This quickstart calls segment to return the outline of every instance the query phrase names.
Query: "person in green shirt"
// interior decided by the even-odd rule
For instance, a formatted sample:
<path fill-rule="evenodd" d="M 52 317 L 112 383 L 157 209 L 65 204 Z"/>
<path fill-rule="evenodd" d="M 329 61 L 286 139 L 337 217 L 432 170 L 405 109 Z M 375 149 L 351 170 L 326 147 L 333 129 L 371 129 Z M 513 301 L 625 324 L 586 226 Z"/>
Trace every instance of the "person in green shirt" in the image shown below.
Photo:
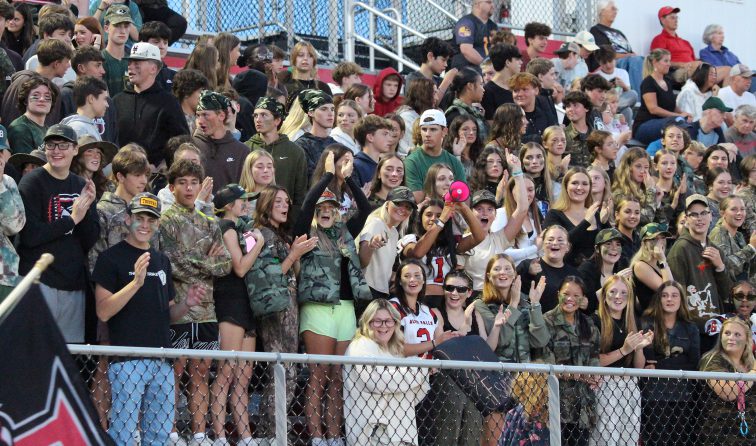
<path fill-rule="evenodd" d="M 41 147 L 46 133 L 45 119 L 50 112 L 58 94 L 58 90 L 54 86 L 50 80 L 41 76 L 35 75 L 21 85 L 18 96 L 23 114 L 12 122 L 7 130 L 12 153 L 29 153 L 33 150 Z"/>
<path fill-rule="evenodd" d="M 105 30 L 108 36 L 107 46 L 102 52 L 104 60 L 103 67 L 105 70 L 105 75 L 103 79 L 107 84 L 110 95 L 112 97 L 124 90 L 124 81 L 128 68 L 128 62 L 125 57 L 126 55 L 126 43 L 129 37 L 129 33 L 133 22 L 128 7 L 122 4 L 114 4 L 107 8 L 105 15 Z"/>
<path fill-rule="evenodd" d="M 406 184 L 413 193 L 416 201 L 421 202 L 425 197 L 423 190 L 423 182 L 430 166 L 437 163 L 442 163 L 451 167 L 455 180 L 466 181 L 463 165 L 460 160 L 451 153 L 442 149 L 442 143 L 448 131 L 445 115 L 440 109 L 427 109 L 419 119 L 422 138 L 422 146 L 416 148 L 405 158 L 405 174 Z"/>

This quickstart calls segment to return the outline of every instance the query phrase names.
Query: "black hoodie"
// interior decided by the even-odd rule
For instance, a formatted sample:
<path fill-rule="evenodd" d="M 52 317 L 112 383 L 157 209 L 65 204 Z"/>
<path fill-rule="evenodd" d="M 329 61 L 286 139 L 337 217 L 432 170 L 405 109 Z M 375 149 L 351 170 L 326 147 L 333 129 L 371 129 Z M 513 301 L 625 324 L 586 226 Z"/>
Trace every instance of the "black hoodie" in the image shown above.
<path fill-rule="evenodd" d="M 180 135 L 190 135 L 189 129 L 182 110 L 176 98 L 170 93 L 164 90 L 156 81 L 152 86 L 141 92 L 137 93 L 130 85 L 122 92 L 116 95 L 113 99 L 118 116 L 119 147 L 131 142 L 136 142 L 146 149 L 150 163 L 156 166 L 165 158 L 164 150 L 166 142 L 172 137 Z"/>
<path fill-rule="evenodd" d="M 213 177 L 213 193 L 215 193 L 224 186 L 231 183 L 239 183 L 245 159 L 250 152 L 249 147 L 235 139 L 228 130 L 221 139 L 214 139 L 206 135 L 199 129 L 196 129 L 193 141 L 202 151 L 206 176 Z"/>

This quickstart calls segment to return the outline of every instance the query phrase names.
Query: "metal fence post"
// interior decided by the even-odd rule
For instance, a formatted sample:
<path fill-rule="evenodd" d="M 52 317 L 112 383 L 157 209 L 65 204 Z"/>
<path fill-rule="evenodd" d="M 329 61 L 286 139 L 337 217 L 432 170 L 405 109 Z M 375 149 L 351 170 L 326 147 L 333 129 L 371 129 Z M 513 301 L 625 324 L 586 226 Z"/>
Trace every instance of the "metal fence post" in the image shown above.
<path fill-rule="evenodd" d="M 344 47 L 344 60 L 354 62 L 355 58 L 354 47 L 354 13 L 352 0 L 344 0 L 343 11 L 344 33 L 344 39 L 343 43 Z"/>
<path fill-rule="evenodd" d="M 553 373 L 549 373 L 547 380 L 549 394 L 548 399 L 549 426 L 550 440 L 550 446 L 561 446 L 560 400 L 559 385 L 559 380 Z"/>
<path fill-rule="evenodd" d="M 275 418 L 275 430 L 276 444 L 279 446 L 286 446 L 288 434 L 287 425 L 287 408 L 286 385 L 286 375 L 284 367 L 279 361 L 273 367 L 274 374 Z"/>

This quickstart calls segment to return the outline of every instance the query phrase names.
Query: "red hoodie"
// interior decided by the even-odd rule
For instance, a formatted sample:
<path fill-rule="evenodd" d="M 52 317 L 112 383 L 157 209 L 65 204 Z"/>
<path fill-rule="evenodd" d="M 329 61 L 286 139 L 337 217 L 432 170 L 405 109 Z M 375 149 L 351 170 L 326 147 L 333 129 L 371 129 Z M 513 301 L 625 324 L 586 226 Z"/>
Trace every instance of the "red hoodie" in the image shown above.
<path fill-rule="evenodd" d="M 394 68 L 389 67 L 380 71 L 373 86 L 373 90 L 375 101 L 374 110 L 374 114 L 378 116 L 383 116 L 396 110 L 402 103 L 402 97 L 400 94 L 403 83 L 403 78 Z M 395 75 L 399 80 L 399 85 L 396 96 L 388 101 L 384 101 L 381 95 L 383 81 L 390 75 Z"/>

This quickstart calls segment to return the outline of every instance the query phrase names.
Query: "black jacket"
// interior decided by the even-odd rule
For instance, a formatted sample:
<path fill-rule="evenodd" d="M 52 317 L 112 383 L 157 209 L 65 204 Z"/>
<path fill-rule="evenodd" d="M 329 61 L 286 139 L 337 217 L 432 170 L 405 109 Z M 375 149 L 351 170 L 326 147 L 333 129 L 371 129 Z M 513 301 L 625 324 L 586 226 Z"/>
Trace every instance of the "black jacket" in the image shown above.
<path fill-rule="evenodd" d="M 182 110 L 176 98 L 156 82 L 144 91 L 138 93 L 130 86 L 122 92 L 116 95 L 113 99 L 118 116 L 119 147 L 131 142 L 136 142 L 145 148 L 150 163 L 157 166 L 165 157 L 164 150 L 166 142 L 172 137 L 180 135 L 190 135 L 189 129 Z"/>

